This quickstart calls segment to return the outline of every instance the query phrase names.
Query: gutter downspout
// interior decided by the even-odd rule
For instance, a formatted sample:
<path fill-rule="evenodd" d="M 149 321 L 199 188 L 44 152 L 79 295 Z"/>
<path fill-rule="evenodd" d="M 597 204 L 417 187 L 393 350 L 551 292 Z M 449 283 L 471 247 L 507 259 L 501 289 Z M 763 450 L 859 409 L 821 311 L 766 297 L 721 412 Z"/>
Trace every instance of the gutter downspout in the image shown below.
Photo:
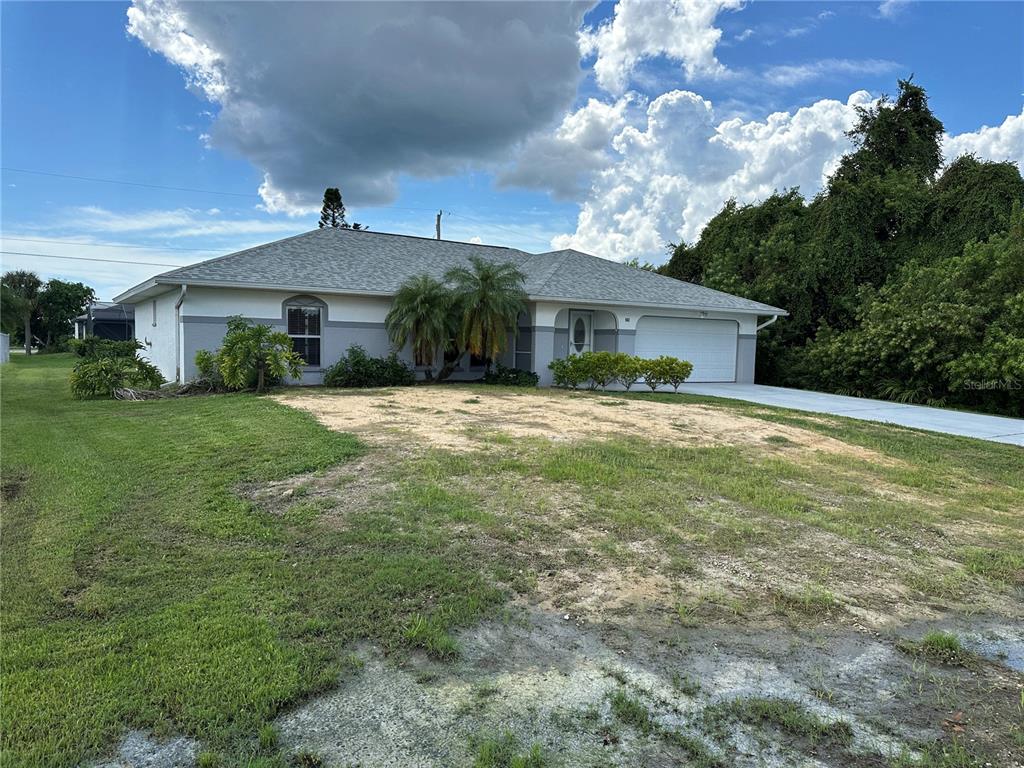
<path fill-rule="evenodd" d="M 772 324 L 778 319 L 779 315 L 773 315 L 769 320 L 756 326 L 755 333 Z"/>
<path fill-rule="evenodd" d="M 187 284 L 182 284 L 180 290 L 180 294 L 175 304 L 175 345 L 176 367 L 176 383 L 181 384 L 182 380 L 181 372 L 182 366 L 181 335 L 180 319 L 181 315 L 180 311 L 187 293 Z"/>

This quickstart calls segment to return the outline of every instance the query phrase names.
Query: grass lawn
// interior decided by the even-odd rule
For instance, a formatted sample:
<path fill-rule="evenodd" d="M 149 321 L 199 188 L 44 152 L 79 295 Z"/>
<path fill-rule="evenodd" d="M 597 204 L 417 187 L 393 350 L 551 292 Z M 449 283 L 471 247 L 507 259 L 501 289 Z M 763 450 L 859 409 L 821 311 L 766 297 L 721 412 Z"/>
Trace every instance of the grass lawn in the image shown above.
<path fill-rule="evenodd" d="M 471 447 L 457 450 L 329 430 L 304 411 L 249 394 L 134 403 L 69 399 L 69 356 L 16 357 L 0 370 L 2 393 L 2 765 L 72 765 L 110 753 L 127 728 L 192 736 L 202 744 L 204 765 L 283 765 L 271 723 L 305 699 L 360 672 L 352 650 L 365 640 L 391 658 L 420 650 L 442 665 L 460 656 L 456 630 L 502 614 L 513 598 L 586 615 L 585 586 L 612 573 L 627 574 L 620 581 L 669 583 L 672 635 L 721 623 L 825 627 L 915 618 L 900 614 L 916 601 L 948 613 L 1020 615 L 1024 565 L 1024 453 L 1019 448 L 711 399 L 662 395 L 533 394 L 610 405 L 600 415 L 656 406 L 671 420 L 681 405 L 715 409 L 780 431 L 757 440 L 661 442 L 619 432 L 578 441 L 509 436 L 499 423 L 469 422 L 458 428 Z M 519 398 L 517 390 L 453 386 L 448 415 L 461 419 L 492 397 Z M 719 716 L 752 723 L 777 714 L 759 699 L 719 708 Z M 642 735 L 669 733 L 618 699 L 608 717 L 632 713 Z M 478 748 L 492 757 L 519 749 L 501 732 Z M 814 451 L 815 439 L 848 445 L 847 453 Z M 755 574 L 744 582 L 718 578 L 725 566 Z M 1024 744 L 1017 732 L 994 739 L 995 749 Z M 673 732 L 658 744 L 682 743 L 689 738 Z M 796 723 L 790 703 L 778 711 Z"/>

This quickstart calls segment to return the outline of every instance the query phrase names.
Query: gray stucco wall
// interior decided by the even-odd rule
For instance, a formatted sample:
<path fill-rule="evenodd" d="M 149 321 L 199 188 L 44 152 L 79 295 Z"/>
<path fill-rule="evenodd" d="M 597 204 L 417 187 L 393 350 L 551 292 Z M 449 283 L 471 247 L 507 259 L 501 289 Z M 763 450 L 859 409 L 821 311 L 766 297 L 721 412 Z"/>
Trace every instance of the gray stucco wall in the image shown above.
<path fill-rule="evenodd" d="M 321 367 L 305 369 L 300 384 L 321 384 L 321 370 L 337 361 L 352 344 L 361 345 L 369 355 L 376 357 L 385 356 L 391 352 L 391 346 L 383 323 L 329 321 L 324 324 L 321 335 Z M 184 378 L 188 380 L 196 375 L 194 359 L 197 351 L 201 349 L 215 350 L 220 347 L 227 330 L 225 318 L 192 316 L 184 316 L 183 320 L 184 348 Z M 280 331 L 286 330 L 286 323 L 281 318 L 249 318 L 255 322 L 271 326 Z M 402 357 L 411 363 L 411 357 L 404 351 Z"/>
<path fill-rule="evenodd" d="M 737 346 L 736 383 L 754 383 L 757 339 L 756 334 L 739 334 Z"/>
<path fill-rule="evenodd" d="M 550 386 L 552 382 L 552 374 L 547 365 L 554 359 L 555 339 L 555 328 L 548 326 L 535 326 L 533 330 L 531 352 L 534 372 L 538 373 L 540 386 Z M 567 347 L 567 333 L 565 333 L 565 342 Z"/>

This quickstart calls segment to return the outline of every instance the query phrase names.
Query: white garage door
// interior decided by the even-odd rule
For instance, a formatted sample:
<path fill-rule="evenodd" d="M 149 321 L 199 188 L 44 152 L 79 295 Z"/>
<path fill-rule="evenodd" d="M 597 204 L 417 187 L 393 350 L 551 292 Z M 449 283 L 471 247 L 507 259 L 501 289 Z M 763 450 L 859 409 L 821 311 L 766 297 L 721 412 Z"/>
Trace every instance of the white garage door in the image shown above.
<path fill-rule="evenodd" d="M 689 361 L 693 364 L 693 371 L 688 381 L 695 382 L 735 382 L 738 329 L 738 324 L 733 321 L 691 319 L 645 316 L 637 322 L 635 354 L 646 359 L 666 355 Z"/>

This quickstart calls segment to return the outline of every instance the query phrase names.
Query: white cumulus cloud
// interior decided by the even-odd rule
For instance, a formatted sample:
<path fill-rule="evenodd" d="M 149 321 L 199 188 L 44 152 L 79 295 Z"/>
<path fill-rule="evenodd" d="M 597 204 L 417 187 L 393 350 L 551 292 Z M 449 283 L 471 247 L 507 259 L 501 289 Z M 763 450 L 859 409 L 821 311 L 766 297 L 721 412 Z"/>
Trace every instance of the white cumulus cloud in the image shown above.
<path fill-rule="evenodd" d="M 983 159 L 995 161 L 1011 161 L 1016 163 L 1020 169 L 1024 170 L 1024 109 L 1021 114 L 1008 116 L 1000 126 L 984 126 L 973 132 L 967 132 L 954 136 L 944 136 L 943 145 L 943 154 L 948 163 L 960 155 L 972 153 Z"/>
<path fill-rule="evenodd" d="M 597 83 L 608 92 L 621 93 L 627 89 L 630 77 L 639 63 L 645 59 L 663 56 L 681 63 L 688 78 L 700 75 L 716 76 L 724 73 L 725 69 L 714 54 L 722 33 L 714 24 L 715 17 L 723 10 L 740 8 L 743 0 L 669 0 L 662 2 L 647 0 L 620 0 L 616 6 L 613 18 L 592 29 L 585 30 L 580 36 L 580 46 L 584 55 L 597 55 L 593 67 Z"/>
<path fill-rule="evenodd" d="M 190 87 L 219 107 L 207 140 L 210 147 L 240 154 L 265 173 L 261 191 L 267 211 L 300 214 L 316 206 L 326 186 L 340 186 L 348 203 L 362 205 L 387 203 L 396 196 L 398 179 L 404 174 L 430 178 L 500 161 L 531 134 L 555 121 L 570 107 L 580 80 L 578 33 L 586 6 L 578 3 L 315 3 L 180 3 L 175 0 L 136 0 L 128 12 L 128 33 L 184 70 Z"/>
<path fill-rule="evenodd" d="M 596 175 L 590 195 L 582 204 L 575 233 L 559 236 L 552 241 L 555 248 L 571 247 L 620 261 L 634 257 L 657 262 L 664 260 L 666 243 L 695 240 L 703 227 L 730 197 L 744 203 L 764 198 L 777 190 L 797 186 L 806 194 L 816 193 L 851 144 L 845 133 L 856 121 L 856 107 L 870 104 L 873 98 L 865 91 L 857 91 L 845 102 L 824 99 L 794 112 L 776 112 L 762 121 L 716 120 L 712 103 L 690 91 L 671 91 L 650 102 L 644 124 L 627 126 L 611 141 L 616 160 Z"/>

